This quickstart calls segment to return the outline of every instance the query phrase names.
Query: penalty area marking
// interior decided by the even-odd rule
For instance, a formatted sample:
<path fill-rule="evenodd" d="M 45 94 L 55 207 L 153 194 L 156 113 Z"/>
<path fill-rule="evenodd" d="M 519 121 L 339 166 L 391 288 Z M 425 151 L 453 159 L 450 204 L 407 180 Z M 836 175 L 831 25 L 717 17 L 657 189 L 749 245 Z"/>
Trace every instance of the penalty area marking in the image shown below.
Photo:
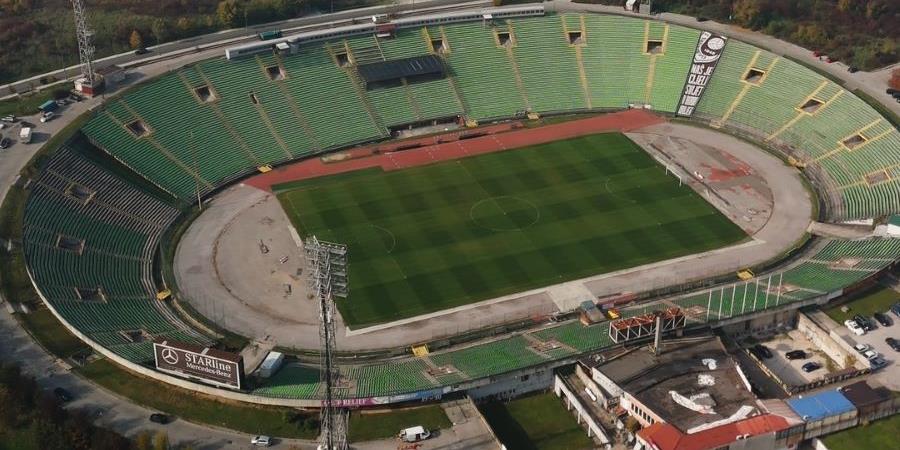
<path fill-rule="evenodd" d="M 540 210 L 535 204 L 525 199 L 515 196 L 495 196 L 480 200 L 473 204 L 469 212 L 469 217 L 472 222 L 478 226 L 485 229 L 498 232 L 521 231 L 534 225 L 540 220 Z M 476 209 L 491 202 L 502 212 L 505 217 L 509 217 L 506 211 L 499 202 L 504 199 L 525 204 L 534 211 L 534 218 L 530 223 L 505 227 L 490 226 L 478 221 L 475 213 Z"/>

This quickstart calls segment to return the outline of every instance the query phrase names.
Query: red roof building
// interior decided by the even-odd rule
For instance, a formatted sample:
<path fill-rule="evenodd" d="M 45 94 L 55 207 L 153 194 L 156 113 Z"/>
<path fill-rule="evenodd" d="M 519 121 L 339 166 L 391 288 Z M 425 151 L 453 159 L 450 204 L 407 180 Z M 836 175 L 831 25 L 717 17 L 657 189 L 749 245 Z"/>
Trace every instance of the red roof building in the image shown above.
<path fill-rule="evenodd" d="M 655 423 L 641 430 L 637 434 L 638 441 L 647 449 L 658 450 L 712 450 L 728 446 L 738 441 L 743 441 L 741 448 L 746 450 L 755 449 L 766 450 L 788 448 L 794 448 L 797 444 L 787 442 L 788 433 L 778 433 L 789 430 L 793 425 L 785 418 L 771 414 L 764 414 L 690 434 L 684 433 L 674 426 L 666 423 Z"/>

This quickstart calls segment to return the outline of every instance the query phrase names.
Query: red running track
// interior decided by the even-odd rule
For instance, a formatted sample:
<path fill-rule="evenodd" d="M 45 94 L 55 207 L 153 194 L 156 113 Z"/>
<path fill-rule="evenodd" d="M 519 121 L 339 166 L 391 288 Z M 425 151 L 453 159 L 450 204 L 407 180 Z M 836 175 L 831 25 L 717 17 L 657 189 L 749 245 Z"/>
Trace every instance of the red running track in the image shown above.
<path fill-rule="evenodd" d="M 357 148 L 348 151 L 352 156 L 372 155 L 344 161 L 325 163 L 319 158 L 313 158 L 278 168 L 270 172 L 252 177 L 243 183 L 270 192 L 273 185 L 294 181 L 348 172 L 368 168 L 379 167 L 386 171 L 396 170 L 487 153 L 539 144 L 607 131 L 625 132 L 664 122 L 664 119 L 647 111 L 635 109 L 535 128 L 524 128 L 516 122 L 416 139 L 395 141 Z"/>

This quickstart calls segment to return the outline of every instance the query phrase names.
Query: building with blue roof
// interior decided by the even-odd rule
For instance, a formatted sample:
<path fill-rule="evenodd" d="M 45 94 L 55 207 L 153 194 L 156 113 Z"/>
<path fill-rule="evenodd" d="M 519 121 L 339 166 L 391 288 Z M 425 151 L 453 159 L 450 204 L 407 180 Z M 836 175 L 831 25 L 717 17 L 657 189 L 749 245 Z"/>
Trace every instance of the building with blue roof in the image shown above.
<path fill-rule="evenodd" d="M 840 392 L 836 390 L 830 390 L 808 395 L 800 395 L 785 401 L 791 409 L 806 422 L 806 428 L 803 439 L 809 439 L 856 426 L 858 422 L 858 411 L 852 402 Z"/>

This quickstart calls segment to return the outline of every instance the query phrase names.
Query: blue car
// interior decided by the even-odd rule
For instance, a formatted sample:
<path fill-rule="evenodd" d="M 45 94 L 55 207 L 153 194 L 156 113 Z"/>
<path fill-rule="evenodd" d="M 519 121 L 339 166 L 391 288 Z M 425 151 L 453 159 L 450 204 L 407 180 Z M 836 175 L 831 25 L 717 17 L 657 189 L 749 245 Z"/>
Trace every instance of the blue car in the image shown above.
<path fill-rule="evenodd" d="M 898 302 L 891 306 L 890 310 L 896 315 L 899 317 L 900 317 L 900 302 Z"/>

